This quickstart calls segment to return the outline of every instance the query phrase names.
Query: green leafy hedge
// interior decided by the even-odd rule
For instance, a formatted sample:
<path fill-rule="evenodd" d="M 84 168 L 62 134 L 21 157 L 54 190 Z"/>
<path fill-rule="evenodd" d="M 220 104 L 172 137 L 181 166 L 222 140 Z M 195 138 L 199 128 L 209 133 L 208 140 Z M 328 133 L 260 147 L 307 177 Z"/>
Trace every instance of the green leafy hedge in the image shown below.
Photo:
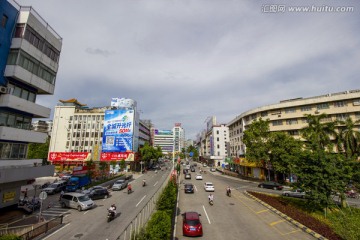
<path fill-rule="evenodd" d="M 151 218 L 146 225 L 134 239 L 141 240 L 157 240 L 170 239 L 172 232 L 172 219 L 174 215 L 174 211 L 176 206 L 177 196 L 177 184 L 172 181 L 170 181 L 163 191 L 159 198 L 156 205 L 157 211 L 153 214 Z"/>

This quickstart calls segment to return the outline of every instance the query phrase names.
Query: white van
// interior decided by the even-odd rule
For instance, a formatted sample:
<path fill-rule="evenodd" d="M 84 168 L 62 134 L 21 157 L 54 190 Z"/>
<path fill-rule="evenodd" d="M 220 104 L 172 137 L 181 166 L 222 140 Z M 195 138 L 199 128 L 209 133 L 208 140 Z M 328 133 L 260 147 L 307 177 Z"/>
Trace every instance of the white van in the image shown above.
<path fill-rule="evenodd" d="M 95 205 L 92 199 L 88 198 L 90 197 L 86 195 L 81 193 L 71 192 L 69 193 L 65 193 L 61 198 L 60 203 L 63 208 L 67 207 L 76 209 L 79 211 L 90 209 L 95 206 Z"/>

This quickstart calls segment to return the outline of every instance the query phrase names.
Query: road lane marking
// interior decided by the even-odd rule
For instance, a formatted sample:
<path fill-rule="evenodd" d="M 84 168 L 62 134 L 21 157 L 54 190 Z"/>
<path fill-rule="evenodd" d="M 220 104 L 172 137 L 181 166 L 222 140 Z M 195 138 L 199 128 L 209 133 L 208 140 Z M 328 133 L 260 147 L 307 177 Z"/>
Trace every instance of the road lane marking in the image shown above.
<path fill-rule="evenodd" d="M 196 191 L 198 191 L 196 186 L 194 185 Z"/>
<path fill-rule="evenodd" d="M 211 222 L 205 209 L 205 208 L 203 204 L 203 208 L 206 216 L 208 220 L 209 224 L 211 224 Z"/>
<path fill-rule="evenodd" d="M 286 220 L 278 220 L 280 221 L 276 221 L 269 224 L 271 226 L 273 226 L 277 224 L 285 221 Z"/>
<path fill-rule="evenodd" d="M 270 209 L 266 209 L 264 210 L 262 210 L 255 213 L 257 214 L 265 212 L 268 212 L 269 210 Z"/>
<path fill-rule="evenodd" d="M 146 194 L 138 203 L 136 206 L 136 207 L 143 201 L 146 196 Z"/>
<path fill-rule="evenodd" d="M 152 186 L 156 186 L 158 184 L 158 180 L 157 182 Z"/>
<path fill-rule="evenodd" d="M 61 230 L 62 230 L 66 227 L 70 225 L 70 223 L 68 223 L 61 228 L 57 230 L 51 234 L 47 236 L 44 238 L 42 239 L 44 240 L 52 236 Z"/>
<path fill-rule="evenodd" d="M 88 212 L 87 210 L 86 213 L 85 211 L 83 215 L 87 214 Z"/>

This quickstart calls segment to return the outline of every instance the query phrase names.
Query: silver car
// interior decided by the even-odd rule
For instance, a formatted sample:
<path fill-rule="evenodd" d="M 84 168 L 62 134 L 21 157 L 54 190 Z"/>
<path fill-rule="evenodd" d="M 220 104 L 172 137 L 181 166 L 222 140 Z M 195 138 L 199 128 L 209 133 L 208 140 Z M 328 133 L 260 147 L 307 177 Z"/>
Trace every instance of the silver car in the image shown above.
<path fill-rule="evenodd" d="M 128 183 L 128 180 L 122 179 L 117 180 L 113 185 L 112 188 L 113 191 L 120 190 L 121 190 L 127 187 Z"/>
<path fill-rule="evenodd" d="M 291 189 L 293 190 L 283 191 L 282 195 L 289 197 L 305 198 L 305 192 L 300 189 Z"/>
<path fill-rule="evenodd" d="M 92 199 L 88 198 L 90 197 L 86 195 L 81 193 L 71 192 L 69 193 L 67 193 L 63 194 L 60 200 L 60 203 L 63 208 L 65 208 L 65 207 L 77 209 L 79 211 L 81 211 L 93 208 L 95 205 Z"/>

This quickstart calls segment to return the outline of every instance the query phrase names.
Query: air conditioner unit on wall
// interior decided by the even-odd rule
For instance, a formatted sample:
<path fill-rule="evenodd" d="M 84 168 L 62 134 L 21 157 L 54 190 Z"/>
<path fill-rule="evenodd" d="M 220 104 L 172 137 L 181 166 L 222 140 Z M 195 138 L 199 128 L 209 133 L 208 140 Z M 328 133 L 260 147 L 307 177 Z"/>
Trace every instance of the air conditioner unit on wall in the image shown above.
<path fill-rule="evenodd" d="M 7 87 L 1 86 L 0 87 L 0 93 L 6 94 L 7 92 Z"/>

